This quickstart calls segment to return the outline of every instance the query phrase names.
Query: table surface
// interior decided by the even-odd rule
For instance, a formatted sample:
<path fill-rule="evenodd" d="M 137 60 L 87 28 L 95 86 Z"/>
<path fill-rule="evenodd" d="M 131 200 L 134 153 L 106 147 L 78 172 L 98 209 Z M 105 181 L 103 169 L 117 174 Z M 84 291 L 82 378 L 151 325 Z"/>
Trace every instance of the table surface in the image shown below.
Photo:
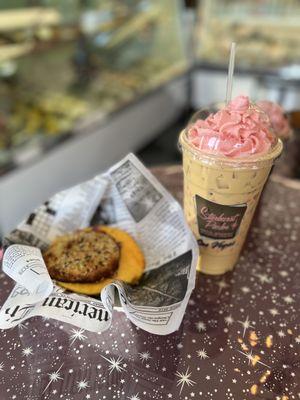
<path fill-rule="evenodd" d="M 127 320 L 123 313 L 116 311 L 113 316 L 112 327 L 107 331 L 99 334 L 91 333 L 57 321 L 35 317 L 16 328 L 0 332 L 0 400 L 19 399 L 23 400 L 48 399 L 78 400 L 85 399 L 99 400 L 124 399 L 136 400 L 153 399 L 218 399 L 222 400 L 263 399 L 289 400 L 300 398 L 300 217 L 300 183 L 274 176 L 268 183 L 257 211 L 244 251 L 235 270 L 222 276 L 210 277 L 198 273 L 195 290 L 192 295 L 182 324 L 178 331 L 168 336 L 156 336 L 140 330 Z M 181 201 L 182 197 L 182 175 L 180 167 L 172 166 L 153 170 L 163 184 Z M 2 273 L 0 279 L 0 305 L 4 302 L 14 283 Z"/>

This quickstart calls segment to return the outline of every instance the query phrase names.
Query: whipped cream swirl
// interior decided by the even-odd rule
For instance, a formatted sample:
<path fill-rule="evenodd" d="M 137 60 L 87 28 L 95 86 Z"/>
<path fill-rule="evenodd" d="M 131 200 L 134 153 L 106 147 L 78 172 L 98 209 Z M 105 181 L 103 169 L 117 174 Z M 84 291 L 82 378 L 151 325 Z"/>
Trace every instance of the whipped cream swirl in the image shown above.
<path fill-rule="evenodd" d="M 188 130 L 188 140 L 193 146 L 202 151 L 211 154 L 222 155 L 227 157 L 238 158 L 247 157 L 256 154 L 264 154 L 268 152 L 276 139 L 272 132 L 269 119 L 266 114 L 250 103 L 249 98 L 245 96 L 238 96 L 225 107 L 214 114 L 210 114 L 205 120 L 197 120 Z"/>

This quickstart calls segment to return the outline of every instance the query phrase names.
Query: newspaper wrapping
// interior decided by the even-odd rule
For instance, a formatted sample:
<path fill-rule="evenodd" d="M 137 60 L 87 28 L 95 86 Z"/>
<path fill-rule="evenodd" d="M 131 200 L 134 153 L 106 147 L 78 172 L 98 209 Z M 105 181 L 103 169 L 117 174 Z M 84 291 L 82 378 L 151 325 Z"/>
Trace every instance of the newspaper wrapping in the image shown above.
<path fill-rule="evenodd" d="M 36 210 L 4 239 L 3 271 L 14 280 L 16 284 L 0 311 L 0 328 L 5 329 L 11 328 L 34 316 L 41 316 L 58 320 L 95 332 L 102 331 L 110 327 L 115 300 L 115 295 L 119 295 L 119 303 L 129 319 L 137 326 L 151 333 L 162 335 L 171 333 L 179 328 L 191 293 L 194 287 L 198 249 L 197 243 L 185 220 L 181 206 L 133 154 L 129 154 L 106 172 L 90 180 L 55 195 Z M 120 281 L 106 286 L 99 295 L 100 299 L 68 292 L 55 284 L 50 277 L 41 254 L 56 237 L 95 224 L 104 224 L 117 227 L 126 231 L 136 240 L 144 253 L 146 264 L 144 273 L 138 285 L 132 286 Z"/>

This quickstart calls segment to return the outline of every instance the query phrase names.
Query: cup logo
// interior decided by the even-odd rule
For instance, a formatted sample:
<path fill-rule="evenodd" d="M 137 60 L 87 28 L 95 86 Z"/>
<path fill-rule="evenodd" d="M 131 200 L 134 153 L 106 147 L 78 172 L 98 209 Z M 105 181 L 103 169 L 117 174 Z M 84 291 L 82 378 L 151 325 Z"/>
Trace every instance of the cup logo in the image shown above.
<path fill-rule="evenodd" d="M 214 239 L 230 239 L 234 238 L 236 234 L 247 207 L 247 204 L 241 204 L 229 206 L 230 205 L 222 205 L 208 200 L 196 195 L 197 218 L 199 235 Z"/>

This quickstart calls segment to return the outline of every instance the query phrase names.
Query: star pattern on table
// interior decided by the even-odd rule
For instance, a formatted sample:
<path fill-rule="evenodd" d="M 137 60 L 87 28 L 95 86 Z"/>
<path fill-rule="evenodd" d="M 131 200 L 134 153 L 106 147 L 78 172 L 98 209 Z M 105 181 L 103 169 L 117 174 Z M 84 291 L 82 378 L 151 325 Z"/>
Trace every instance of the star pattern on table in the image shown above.
<path fill-rule="evenodd" d="M 277 332 L 277 335 L 281 338 L 285 337 L 286 335 L 284 331 L 282 330 L 281 330 Z"/>
<path fill-rule="evenodd" d="M 150 360 L 148 359 L 153 358 L 149 355 L 151 354 L 147 351 L 145 352 L 141 352 L 139 353 L 139 357 L 143 364 L 144 361 Z"/>
<path fill-rule="evenodd" d="M 240 353 L 245 356 L 248 360 L 248 365 L 252 364 L 251 363 L 255 365 L 257 363 L 258 363 L 267 367 L 270 369 L 271 367 L 268 365 L 259 360 L 259 358 L 257 356 L 253 355 L 253 349 L 250 349 L 252 350 L 248 353 L 246 353 L 244 352 L 239 350 L 239 354 Z"/>
<path fill-rule="evenodd" d="M 207 353 L 205 349 L 201 349 L 203 350 L 197 350 L 197 357 L 201 358 L 199 359 L 204 359 L 208 358 L 208 357 Z"/>
<path fill-rule="evenodd" d="M 243 286 L 241 289 L 241 291 L 245 294 L 249 293 L 250 292 L 250 288 L 246 286 Z"/>
<path fill-rule="evenodd" d="M 25 356 L 28 356 L 33 354 L 33 351 L 31 347 L 27 347 L 22 350 L 22 354 Z"/>
<path fill-rule="evenodd" d="M 81 381 L 77 381 L 77 385 L 78 391 L 79 392 L 82 390 L 87 388 L 88 386 L 89 388 L 89 382 L 86 380 L 79 380 Z"/>
<path fill-rule="evenodd" d="M 108 358 L 102 355 L 101 357 L 106 360 L 110 364 L 108 368 L 109 370 L 109 374 L 110 374 L 114 371 L 120 372 L 126 370 L 126 364 L 123 364 L 123 367 L 122 364 L 123 358 L 121 357 L 116 358 L 112 357 Z"/>
<path fill-rule="evenodd" d="M 279 315 L 280 314 L 278 310 L 275 308 L 273 308 L 269 310 L 270 314 L 273 316 Z"/>
<path fill-rule="evenodd" d="M 294 302 L 294 300 L 290 295 L 286 295 L 288 296 L 283 297 L 284 302 L 288 304 L 290 304 Z"/>
<path fill-rule="evenodd" d="M 82 341 L 86 339 L 88 337 L 82 333 L 86 332 L 85 331 L 85 330 L 81 328 L 82 329 L 74 329 L 74 328 L 71 330 L 72 334 L 70 336 L 70 345 L 71 345 L 77 340 Z"/>
<path fill-rule="evenodd" d="M 196 382 L 195 382 L 192 380 L 190 378 L 192 374 L 189 370 L 189 366 L 186 370 L 186 372 L 182 372 L 176 371 L 175 376 L 176 376 L 180 379 L 177 380 L 177 386 L 180 386 L 180 395 L 184 386 L 185 385 L 189 386 L 193 386 Z"/>
<path fill-rule="evenodd" d="M 49 381 L 47 385 L 44 389 L 43 393 L 45 393 L 48 388 L 51 384 L 52 382 L 56 382 L 63 379 L 61 376 L 60 371 L 64 364 L 60 364 L 62 365 L 54 372 L 50 373 L 48 373 L 49 379 Z"/>
<path fill-rule="evenodd" d="M 258 274 L 254 274 L 254 276 L 255 276 L 259 279 L 260 283 L 271 283 L 273 279 L 266 274 L 256 273 Z"/>
<path fill-rule="evenodd" d="M 255 328 L 251 325 L 249 318 L 249 316 L 247 316 L 245 320 L 246 321 L 240 321 L 239 319 L 238 323 L 240 323 L 243 327 L 243 337 L 244 337 L 247 330 L 247 329 L 251 328 Z"/>
<path fill-rule="evenodd" d="M 196 328 L 199 332 L 206 331 L 206 325 L 203 321 L 199 321 L 195 323 Z"/>
<path fill-rule="evenodd" d="M 218 282 L 217 281 L 218 288 L 219 286 L 218 294 L 221 294 L 222 290 L 228 287 L 229 287 L 229 285 L 224 278 L 222 279 Z"/>
<path fill-rule="evenodd" d="M 280 270 L 282 271 L 279 271 L 279 275 L 282 277 L 287 277 L 289 275 L 288 271 L 284 270 Z"/>
<path fill-rule="evenodd" d="M 234 321 L 233 317 L 230 315 L 229 315 L 225 317 L 224 320 L 227 325 L 232 325 Z"/>
<path fill-rule="evenodd" d="M 140 400 L 139 393 L 136 394 L 129 397 L 127 397 L 127 399 L 132 400 Z"/>

